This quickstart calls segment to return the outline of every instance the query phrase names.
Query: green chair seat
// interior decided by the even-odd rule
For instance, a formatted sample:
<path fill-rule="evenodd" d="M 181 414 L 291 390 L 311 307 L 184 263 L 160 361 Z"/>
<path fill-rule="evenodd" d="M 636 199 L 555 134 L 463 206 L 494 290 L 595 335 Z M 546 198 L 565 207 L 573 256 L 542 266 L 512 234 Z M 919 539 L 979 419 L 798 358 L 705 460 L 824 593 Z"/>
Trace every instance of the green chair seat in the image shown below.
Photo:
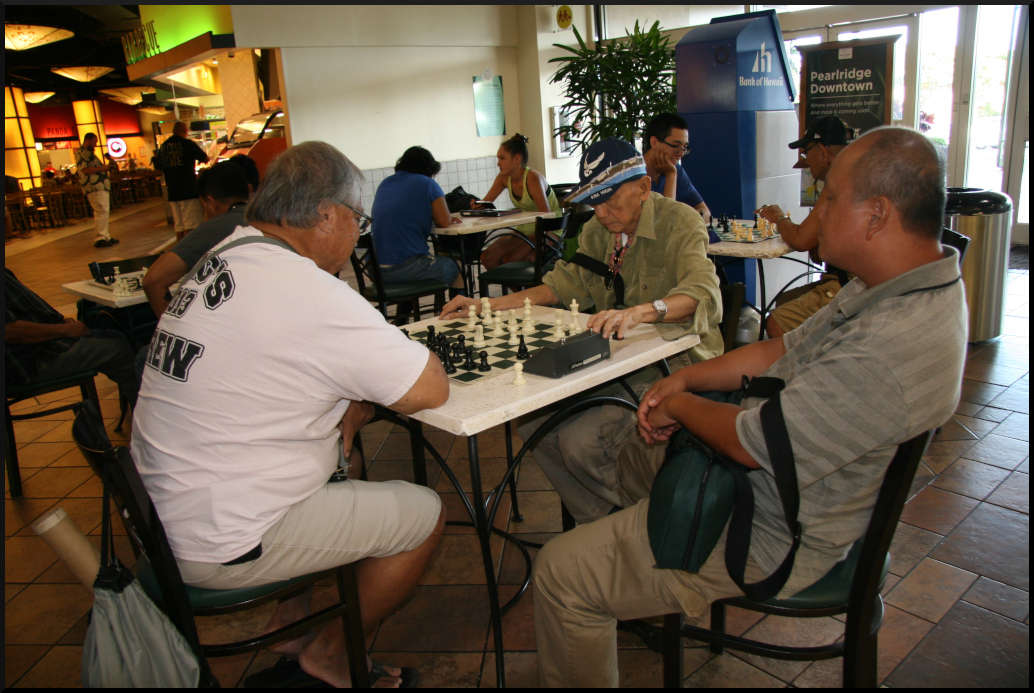
<path fill-rule="evenodd" d="M 311 574 L 297 578 L 258 586 L 220 590 L 199 588 L 184 584 L 191 607 L 196 611 L 215 610 L 256 600 L 296 584 L 301 585 L 312 581 Z M 136 574 L 144 590 L 158 606 L 162 606 L 161 590 L 151 565 L 145 556 L 140 556 L 136 568 Z"/>
<path fill-rule="evenodd" d="M 440 282 L 429 280 L 395 283 L 384 283 L 384 298 L 390 302 L 428 294 L 436 291 L 448 289 L 448 285 Z M 376 301 L 378 297 L 375 286 L 366 286 L 361 293 L 366 300 Z"/>
<path fill-rule="evenodd" d="M 534 283 L 534 263 L 530 262 L 523 261 L 519 262 L 512 262 L 500 265 L 494 268 L 481 273 L 480 280 L 487 283 L 498 283 L 512 285 L 527 283 L 529 284 Z"/>
<path fill-rule="evenodd" d="M 766 604 L 797 609 L 817 609 L 830 608 L 847 603 L 861 550 L 861 541 L 857 541 L 846 557 L 835 565 L 825 576 L 800 592 L 788 598 L 766 600 Z M 889 552 L 886 556 L 882 570 L 881 585 L 889 570 L 890 558 Z"/>

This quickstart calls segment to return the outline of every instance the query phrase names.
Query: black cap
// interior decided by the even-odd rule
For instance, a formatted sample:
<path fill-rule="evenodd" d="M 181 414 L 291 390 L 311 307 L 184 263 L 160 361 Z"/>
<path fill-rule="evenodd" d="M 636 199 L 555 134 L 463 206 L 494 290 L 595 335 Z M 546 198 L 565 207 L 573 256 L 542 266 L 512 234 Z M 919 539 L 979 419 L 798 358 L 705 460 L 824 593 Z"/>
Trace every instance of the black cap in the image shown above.
<path fill-rule="evenodd" d="M 838 145 L 845 145 L 854 139 L 854 131 L 839 118 L 835 116 L 826 116 L 816 121 L 809 127 L 801 138 L 789 144 L 789 148 L 798 149 L 804 147 L 813 142 L 829 146 Z"/>

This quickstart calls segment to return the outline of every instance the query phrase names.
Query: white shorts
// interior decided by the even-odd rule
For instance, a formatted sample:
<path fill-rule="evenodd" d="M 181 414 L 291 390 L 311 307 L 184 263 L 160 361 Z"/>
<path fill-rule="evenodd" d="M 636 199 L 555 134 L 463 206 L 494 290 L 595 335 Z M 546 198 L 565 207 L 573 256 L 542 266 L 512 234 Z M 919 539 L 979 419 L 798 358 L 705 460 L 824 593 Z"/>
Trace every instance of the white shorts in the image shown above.
<path fill-rule="evenodd" d="M 174 231 L 178 233 L 185 233 L 191 231 L 204 221 L 204 213 L 199 198 L 187 199 L 189 200 L 174 201 L 170 202 L 174 223 Z"/>
<path fill-rule="evenodd" d="M 255 560 L 231 566 L 182 560 L 178 561 L 183 580 L 189 585 L 212 589 L 228 589 L 266 584 L 334 568 L 369 557 L 383 557 L 416 549 L 427 540 L 436 526 L 441 510 L 441 500 L 433 490 L 403 481 L 370 482 L 350 480 L 326 485 L 312 495 L 289 509 L 286 515 L 262 536 L 262 555 Z"/>

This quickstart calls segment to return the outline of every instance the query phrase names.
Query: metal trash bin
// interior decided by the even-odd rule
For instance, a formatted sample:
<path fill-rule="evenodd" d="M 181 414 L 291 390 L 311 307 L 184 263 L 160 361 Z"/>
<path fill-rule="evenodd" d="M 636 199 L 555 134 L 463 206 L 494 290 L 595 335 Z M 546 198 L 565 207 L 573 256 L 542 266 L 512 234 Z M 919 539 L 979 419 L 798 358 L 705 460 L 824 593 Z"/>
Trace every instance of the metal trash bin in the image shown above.
<path fill-rule="evenodd" d="M 1008 265 L 1012 220 L 1012 202 L 1008 196 L 998 192 L 974 188 L 947 188 L 946 221 L 949 228 L 970 238 L 962 269 L 969 315 L 969 342 L 982 342 L 1001 335 L 1004 310 L 1005 280 Z"/>

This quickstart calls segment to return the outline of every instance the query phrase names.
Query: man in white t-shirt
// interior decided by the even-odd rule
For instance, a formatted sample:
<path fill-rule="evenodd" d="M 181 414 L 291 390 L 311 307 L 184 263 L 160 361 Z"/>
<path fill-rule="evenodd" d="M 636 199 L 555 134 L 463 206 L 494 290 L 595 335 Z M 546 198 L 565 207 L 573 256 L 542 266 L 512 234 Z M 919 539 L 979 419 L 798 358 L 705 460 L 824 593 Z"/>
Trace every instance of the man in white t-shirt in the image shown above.
<path fill-rule="evenodd" d="M 362 613 L 368 633 L 409 595 L 426 567 L 445 523 L 440 499 L 432 490 L 404 482 L 327 482 L 357 431 L 372 415 L 371 401 L 404 414 L 443 404 L 448 396 L 448 380 L 436 356 L 406 337 L 335 274 L 345 265 L 359 236 L 360 173 L 346 157 L 325 142 L 305 142 L 279 156 L 248 208 L 246 221 L 192 269 L 161 317 L 147 356 L 132 437 L 132 454 L 162 522 L 186 583 L 215 590 L 264 584 L 358 561 Z M 337 687 L 349 684 L 341 623 L 332 621 L 314 638 L 284 643 L 277 651 L 296 656 L 304 672 Z M 275 628 L 308 613 L 308 595 L 282 603 L 269 626 Z"/>

